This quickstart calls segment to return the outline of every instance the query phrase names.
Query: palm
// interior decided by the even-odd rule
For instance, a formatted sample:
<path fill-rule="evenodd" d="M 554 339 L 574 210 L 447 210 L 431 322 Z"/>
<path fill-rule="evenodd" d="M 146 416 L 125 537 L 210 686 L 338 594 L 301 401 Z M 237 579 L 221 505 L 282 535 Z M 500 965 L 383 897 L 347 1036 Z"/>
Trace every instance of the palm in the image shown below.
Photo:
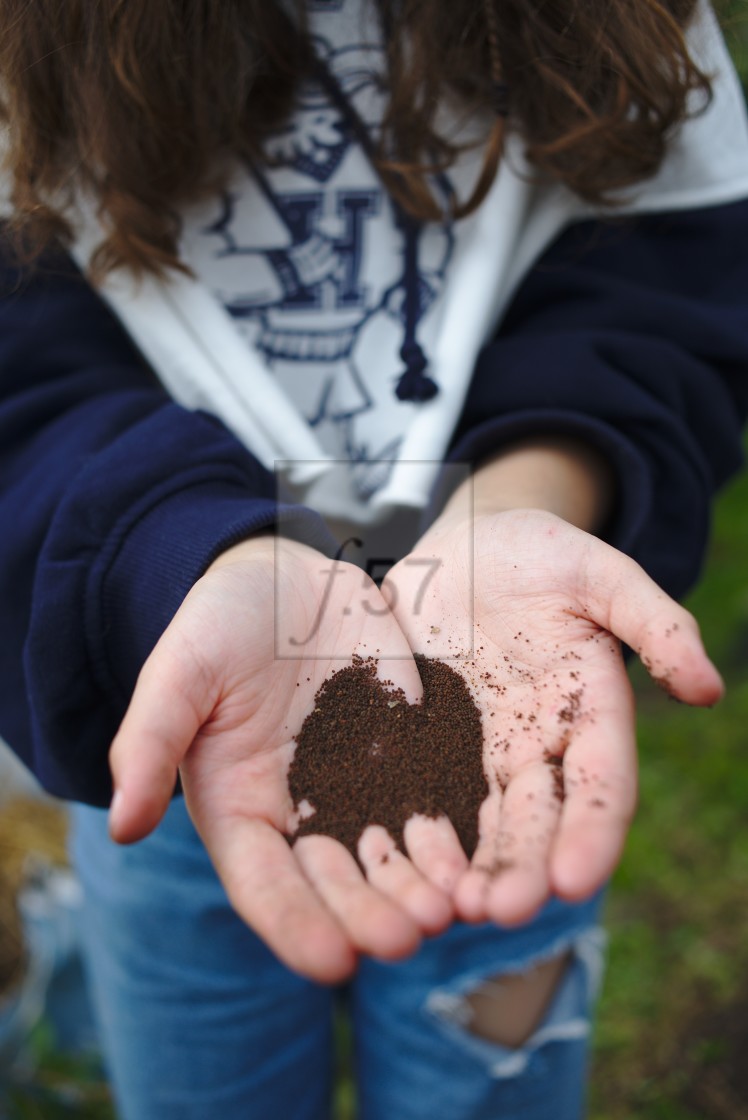
<path fill-rule="evenodd" d="M 454 657 L 482 711 L 484 730 L 484 770 L 491 791 L 480 811 L 480 844 L 456 892 L 458 911 L 467 919 L 512 922 L 528 919 L 553 889 L 569 898 L 584 898 L 603 883 L 617 863 L 636 799 L 636 761 L 632 697 L 615 633 L 641 651 L 651 670 L 684 698 L 698 703 L 716 700 L 719 681 L 700 648 L 692 618 L 659 590 L 633 563 L 595 539 L 548 515 L 531 511 L 478 518 L 471 528 L 473 552 L 468 549 L 465 525 L 438 524 L 418 546 L 424 557 L 449 557 L 423 595 L 419 612 L 408 612 L 406 604 L 415 602 L 416 567 L 399 564 L 391 574 L 395 612 L 414 649 L 430 656 Z"/>
<path fill-rule="evenodd" d="M 255 569 L 248 572 L 240 564 L 216 570 L 207 586 L 199 587 L 200 608 L 185 617 L 180 639 L 223 667 L 223 674 L 214 687 L 215 703 L 211 695 L 210 711 L 182 765 L 183 775 L 213 784 L 217 775 L 226 770 L 228 782 L 233 781 L 236 768 L 249 781 L 275 782 L 276 772 L 284 766 L 294 734 L 310 707 L 316 688 L 330 668 L 330 658 L 322 659 L 319 652 L 329 629 L 329 618 L 321 619 L 321 631 L 307 642 L 303 641 L 305 597 L 299 582 L 287 588 L 277 604 L 298 621 L 299 649 L 291 647 L 286 656 L 276 657 L 274 626 L 276 606 L 273 586 L 248 586 L 248 578 L 261 581 L 268 573 Z M 351 651 L 361 642 L 361 628 L 343 616 L 345 627 L 340 639 Z M 220 649 L 214 654 L 206 648 L 206 620 L 220 637 Z M 339 603 L 333 603 L 328 614 L 343 615 Z M 275 815 L 280 800 L 274 797 Z M 244 805 L 245 792 L 239 794 Z M 319 567 L 326 562 L 320 556 Z"/>
<path fill-rule="evenodd" d="M 201 831 L 209 833 L 217 816 L 225 823 L 262 817 L 283 833 L 293 832 L 297 819 L 288 790 L 287 775 L 295 747 L 295 736 L 314 704 L 315 693 L 333 671 L 349 661 L 353 652 L 363 654 L 394 642 L 400 654 L 409 658 L 409 650 L 386 611 L 375 586 L 358 569 L 346 564 L 334 564 L 315 554 L 308 572 L 294 565 L 285 571 L 275 556 L 273 587 L 248 588 L 244 565 L 224 566 L 213 574 L 209 587 L 200 588 L 201 610 L 189 614 L 184 626 L 195 630 L 180 637 L 191 647 L 204 648 L 205 618 L 223 636 L 219 662 L 227 667 L 215 704 L 180 767 L 191 813 Z M 419 685 L 412 669 L 402 683 L 412 692 Z M 261 580 L 267 574 L 253 569 L 252 575 Z"/>

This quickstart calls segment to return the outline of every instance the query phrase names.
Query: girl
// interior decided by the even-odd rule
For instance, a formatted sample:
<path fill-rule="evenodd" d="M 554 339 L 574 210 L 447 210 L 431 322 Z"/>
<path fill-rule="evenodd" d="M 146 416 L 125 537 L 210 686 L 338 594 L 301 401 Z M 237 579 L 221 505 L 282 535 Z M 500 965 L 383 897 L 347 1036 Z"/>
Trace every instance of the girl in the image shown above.
<path fill-rule="evenodd" d="M 6 182 L 0 429 L 3 618 L 1 731 L 51 791 L 76 802 L 74 856 L 85 890 L 89 963 L 118 1106 L 124 1118 L 323 1117 L 330 1110 L 332 1009 L 344 999 L 353 1021 L 362 1117 L 580 1117 L 589 1019 L 600 965 L 599 894 L 619 855 L 636 796 L 632 705 L 616 638 L 627 643 L 677 698 L 711 704 L 722 690 L 690 616 L 673 602 L 697 576 L 713 490 L 739 465 L 748 339 L 745 311 L 748 133 L 743 101 L 711 11 L 688 0 L 639 0 L 608 5 L 322 0 L 294 4 L 192 0 L 0 4 Z M 469 862 L 448 819 L 416 815 L 406 824 L 404 853 L 376 823 L 361 834 L 356 859 L 330 836 L 285 840 L 299 820 L 286 785 L 295 736 L 331 671 L 375 651 L 380 675 L 421 699 L 414 652 L 455 660 L 482 711 L 489 796 L 481 807 L 479 845 Z"/>

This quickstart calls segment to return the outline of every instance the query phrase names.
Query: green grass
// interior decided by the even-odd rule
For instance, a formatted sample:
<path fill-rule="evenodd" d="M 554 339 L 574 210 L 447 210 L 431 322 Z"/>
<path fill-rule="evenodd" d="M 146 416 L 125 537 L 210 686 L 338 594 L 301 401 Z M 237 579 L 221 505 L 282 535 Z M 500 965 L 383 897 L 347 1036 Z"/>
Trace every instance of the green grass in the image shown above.
<path fill-rule="evenodd" d="M 748 1082 L 739 1056 L 748 1043 L 748 786 L 745 744 L 748 714 L 748 478 L 743 475 L 718 504 L 712 550 L 703 582 L 688 604 L 701 623 L 706 645 L 722 671 L 728 687 L 726 699 L 712 711 L 693 711 L 669 702 L 638 668 L 633 674 L 638 695 L 641 774 L 640 808 L 609 899 L 610 965 L 597 1028 L 592 1113 L 594 1120 L 738 1120 L 748 1116 Z"/>
<path fill-rule="evenodd" d="M 0 1102 L 0 1118 L 11 1120 L 115 1120 L 110 1093 L 98 1060 L 93 1057 L 73 1057 L 62 1052 L 49 1025 L 43 1022 L 34 1029 L 29 1048 L 33 1067 L 26 1075 L 19 1073 L 14 1075 L 11 1083 L 2 1086 L 4 1096 Z"/>
<path fill-rule="evenodd" d="M 731 0 L 727 2 L 723 2 L 717 6 L 730 50 L 736 66 L 741 75 L 744 87 L 748 90 L 748 3 L 744 0 Z"/>

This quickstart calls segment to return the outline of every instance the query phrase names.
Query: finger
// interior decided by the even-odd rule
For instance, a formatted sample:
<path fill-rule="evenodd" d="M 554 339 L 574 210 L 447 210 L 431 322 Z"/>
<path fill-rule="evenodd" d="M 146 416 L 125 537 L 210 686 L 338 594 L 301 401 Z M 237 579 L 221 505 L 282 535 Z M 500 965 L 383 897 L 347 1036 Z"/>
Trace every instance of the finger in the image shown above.
<path fill-rule="evenodd" d="M 408 914 L 422 933 L 432 935 L 442 932 L 450 923 L 454 915 L 453 907 L 449 897 L 430 882 L 396 846 L 394 841 L 384 828 L 370 825 L 363 833 L 358 845 L 358 856 L 365 870 L 368 882 L 383 895 L 392 900 Z"/>
<path fill-rule="evenodd" d="M 501 816 L 501 810 L 503 795 L 501 789 L 497 787 L 492 789 L 482 804 L 479 811 L 479 839 L 478 844 L 468 867 L 457 883 L 454 894 L 455 907 L 460 918 L 467 922 L 476 923 L 488 920 L 487 899 L 491 877 L 498 869 L 496 846 L 497 837 Z"/>
<path fill-rule="evenodd" d="M 461 876 L 467 869 L 469 862 L 450 819 L 443 816 L 435 819 L 416 814 L 406 822 L 404 833 L 405 846 L 414 865 L 439 890 L 451 896 Z"/>
<path fill-rule="evenodd" d="M 414 920 L 392 901 L 381 894 L 367 883 L 354 859 L 342 845 L 329 837 L 314 835 L 298 840 L 293 849 L 299 864 L 309 882 L 338 922 L 355 948 L 372 956 L 388 960 L 400 959 L 413 953 L 420 945 L 420 935 Z"/>
<path fill-rule="evenodd" d="M 387 688 L 401 689 L 408 703 L 413 704 L 420 703 L 423 697 L 423 686 L 409 641 L 376 585 L 369 583 L 365 603 L 372 604 L 366 612 L 359 649 L 364 656 L 373 656 L 377 662 L 377 676 Z"/>
<path fill-rule="evenodd" d="M 551 884 L 556 893 L 571 901 L 587 898 L 606 882 L 619 862 L 628 829 L 636 807 L 637 791 L 637 756 L 632 712 L 597 711 L 594 721 L 578 725 L 563 760 L 564 786 L 565 795 L 558 832 L 550 862 Z"/>
<path fill-rule="evenodd" d="M 538 761 L 524 767 L 513 776 L 503 795 L 500 827 L 495 840 L 494 870 L 490 877 L 486 901 L 487 914 L 492 921 L 505 925 L 515 925 L 529 920 L 547 899 L 550 893 L 549 854 L 560 816 L 559 784 L 556 769 L 545 762 Z"/>
<path fill-rule="evenodd" d="M 331 656 L 334 661 L 350 657 L 353 649 L 360 658 L 375 660 L 377 677 L 389 688 L 401 689 L 409 703 L 419 703 L 423 695 L 422 683 L 409 641 L 382 592 L 368 575 L 352 565 L 341 561 L 333 561 L 332 566 L 317 573 L 324 576 L 321 589 L 317 586 L 316 593 L 319 599 L 308 637 L 303 644 L 311 643 L 305 651 L 315 660 L 326 661 Z M 284 574 L 292 583 L 290 594 L 281 586 L 277 593 L 281 599 L 296 602 L 296 589 L 292 572 Z"/>
<path fill-rule="evenodd" d="M 398 689 L 403 692 L 406 702 L 410 704 L 419 704 L 423 697 L 423 684 L 411 649 L 398 627 L 396 635 L 388 625 L 387 633 L 375 635 L 377 643 L 375 655 L 377 662 L 377 676 L 388 689 Z M 381 652 L 388 649 L 389 653 Z"/>
<path fill-rule="evenodd" d="M 128 709 L 111 747 L 109 758 L 115 791 L 109 815 L 109 827 L 112 838 L 119 843 L 129 843 L 140 839 L 152 831 L 164 815 L 173 794 L 179 765 L 213 706 L 204 679 L 196 664 L 191 665 L 186 658 L 175 659 L 163 644 L 159 644 L 141 671 Z"/>
<path fill-rule="evenodd" d="M 639 656 L 653 679 L 671 695 L 690 704 L 706 706 L 716 703 L 725 691 L 722 679 L 704 650 L 698 625 L 692 615 L 668 596 L 632 559 L 597 541 L 589 563 L 587 589 L 589 602 L 584 604 L 593 620 L 628 644 Z"/>
<path fill-rule="evenodd" d="M 305 876 L 284 836 L 264 820 L 233 817 L 223 821 L 212 820 L 202 833 L 204 841 L 233 906 L 239 915 L 289 968 L 320 983 L 333 984 L 346 979 L 356 967 L 356 952 L 349 936 Z"/>

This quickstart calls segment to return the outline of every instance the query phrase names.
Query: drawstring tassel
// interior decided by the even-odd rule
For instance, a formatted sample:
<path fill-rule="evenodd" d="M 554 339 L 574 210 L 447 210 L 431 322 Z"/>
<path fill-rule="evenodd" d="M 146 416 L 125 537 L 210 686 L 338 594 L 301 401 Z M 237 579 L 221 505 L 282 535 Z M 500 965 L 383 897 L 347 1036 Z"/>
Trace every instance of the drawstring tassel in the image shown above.
<path fill-rule="evenodd" d="M 439 388 L 436 382 L 430 377 L 425 374 L 428 363 L 421 347 L 415 340 L 405 342 L 399 354 L 405 363 L 406 367 L 399 379 L 395 390 L 397 398 L 401 401 L 408 401 L 416 403 L 423 403 L 430 400 L 438 394 Z"/>

